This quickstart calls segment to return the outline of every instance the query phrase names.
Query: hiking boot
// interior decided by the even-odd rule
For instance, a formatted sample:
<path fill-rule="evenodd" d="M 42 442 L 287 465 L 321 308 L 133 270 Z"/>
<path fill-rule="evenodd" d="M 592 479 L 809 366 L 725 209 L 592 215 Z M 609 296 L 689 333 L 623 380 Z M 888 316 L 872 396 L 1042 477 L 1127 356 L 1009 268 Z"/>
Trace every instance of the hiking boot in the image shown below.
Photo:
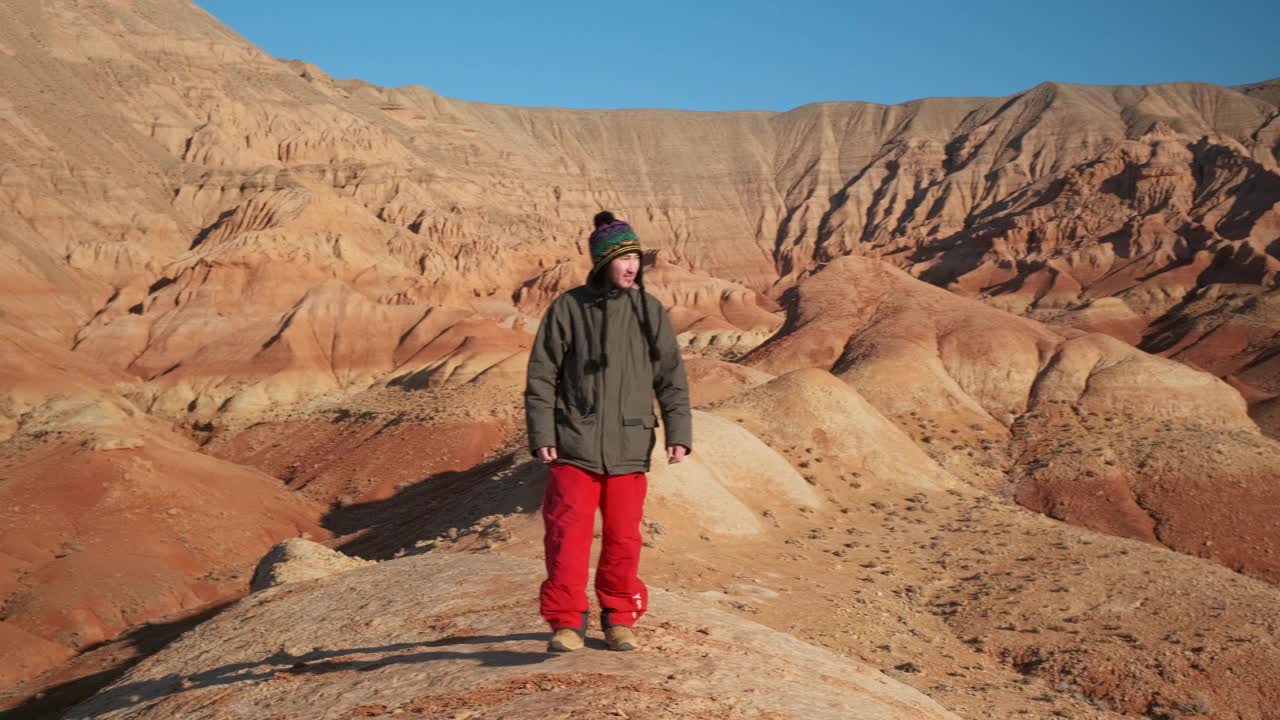
<path fill-rule="evenodd" d="M 609 649 L 615 651 L 630 651 L 638 648 L 639 644 L 631 627 L 620 625 L 613 625 L 605 628 L 605 638 Z"/>
<path fill-rule="evenodd" d="M 566 627 L 556 630 L 553 634 L 548 644 L 548 652 L 569 652 L 581 649 L 584 645 L 584 640 L 582 635 L 574 629 Z"/>

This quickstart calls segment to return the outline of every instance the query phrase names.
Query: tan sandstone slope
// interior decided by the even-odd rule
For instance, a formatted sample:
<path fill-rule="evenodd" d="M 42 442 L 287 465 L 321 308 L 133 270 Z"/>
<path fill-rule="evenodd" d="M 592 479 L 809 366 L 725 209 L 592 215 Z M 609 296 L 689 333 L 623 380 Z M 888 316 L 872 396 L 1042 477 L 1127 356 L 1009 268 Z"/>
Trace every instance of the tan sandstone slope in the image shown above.
<path fill-rule="evenodd" d="M 68 713 L 66 718 L 258 718 L 264 716 L 348 719 L 388 715 L 536 719 L 553 717 L 742 718 L 775 717 L 907 719 L 956 718 L 926 696 L 853 661 L 734 616 L 664 592 L 654 593 L 651 646 L 634 654 L 600 653 L 598 648 L 569 655 L 548 655 L 529 597 L 509 595 L 512 588 L 534 586 L 538 580 L 538 564 L 491 557 L 418 556 L 326 578 L 283 586 L 253 595 L 125 675 L 118 683 Z M 246 624 L 261 630 L 249 638 L 242 632 Z"/>
<path fill-rule="evenodd" d="M 1177 354 L 1176 341 L 1222 323 L 1214 311 L 1250 300 L 1261 307 L 1274 282 L 1277 182 L 1275 105 L 1238 89 L 1192 84 L 1116 88 L 1046 84 L 1009 98 L 924 100 L 897 106 L 824 102 L 785 113 L 703 113 L 529 109 L 453 101 L 416 86 L 392 89 L 328 77 L 310 65 L 272 60 L 186 1 L 134 0 L 130 3 L 17 5 L 0 10 L 4 114 L 3 251 L 9 259 L 0 318 L 144 378 L 172 374 L 155 388 L 162 412 L 206 420 L 230 397 L 248 394 L 236 407 L 353 386 L 386 368 L 386 355 L 426 307 L 453 307 L 511 324 L 513 296 L 558 266 L 581 258 L 584 219 L 605 204 L 629 219 L 673 268 L 668 296 L 705 341 L 736 342 L 768 332 L 769 301 L 817 263 L 851 252 L 879 255 L 927 280 L 1065 323 L 1099 326 Z M 1242 339 L 1212 359 L 1215 373 L 1254 371 L 1247 381 L 1275 393 L 1274 374 L 1254 365 L 1270 349 L 1275 319 L 1260 309 L 1246 324 L 1218 329 Z M 262 348 L 292 317 L 321 315 L 334 300 L 346 305 L 333 354 Z M 357 322 L 371 336 L 358 353 L 344 348 L 342 322 Z M 289 377 L 316 364 L 335 376 L 313 386 Z"/>

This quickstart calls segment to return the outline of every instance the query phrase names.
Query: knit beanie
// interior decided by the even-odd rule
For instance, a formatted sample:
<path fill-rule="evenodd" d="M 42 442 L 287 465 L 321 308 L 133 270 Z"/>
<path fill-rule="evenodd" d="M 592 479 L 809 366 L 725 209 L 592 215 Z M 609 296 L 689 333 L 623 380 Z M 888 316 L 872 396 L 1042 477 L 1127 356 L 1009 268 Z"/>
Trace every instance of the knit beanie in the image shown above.
<path fill-rule="evenodd" d="M 630 225 L 624 221 L 616 219 L 610 211 L 601 211 L 593 219 L 595 229 L 590 236 L 588 244 L 593 266 L 589 277 L 593 278 L 614 259 L 628 253 L 641 251 L 639 240 Z"/>
<path fill-rule="evenodd" d="M 594 266 L 588 277 L 588 283 L 601 287 L 606 282 L 600 272 L 614 259 L 631 252 L 641 253 L 641 248 L 637 237 L 628 223 L 618 220 L 610 211 L 603 211 L 596 214 L 593 220 L 596 229 L 589 238 L 589 248 Z M 636 284 L 641 290 L 639 302 L 641 329 L 649 350 L 650 361 L 657 362 L 660 358 L 653 324 L 650 318 L 649 299 L 643 291 L 643 271 L 641 267 L 636 276 Z M 608 364 L 608 357 L 605 351 L 608 345 L 608 312 L 605 311 L 601 332 L 601 353 L 598 360 L 598 368 L 605 368 Z"/>

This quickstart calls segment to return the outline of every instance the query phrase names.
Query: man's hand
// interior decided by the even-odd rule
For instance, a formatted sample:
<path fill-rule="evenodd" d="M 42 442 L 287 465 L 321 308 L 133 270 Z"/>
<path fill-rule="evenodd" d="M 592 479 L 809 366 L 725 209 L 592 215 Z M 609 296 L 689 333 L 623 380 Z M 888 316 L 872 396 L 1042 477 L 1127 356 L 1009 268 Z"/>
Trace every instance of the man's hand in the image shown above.
<path fill-rule="evenodd" d="M 537 458 L 545 464 L 549 464 L 556 461 L 558 458 L 558 452 L 556 447 L 549 446 L 538 448 L 537 453 Z"/>
<path fill-rule="evenodd" d="M 668 464 L 675 464 L 681 462 L 685 457 L 688 451 L 686 447 L 682 445 L 668 445 L 666 448 Z"/>

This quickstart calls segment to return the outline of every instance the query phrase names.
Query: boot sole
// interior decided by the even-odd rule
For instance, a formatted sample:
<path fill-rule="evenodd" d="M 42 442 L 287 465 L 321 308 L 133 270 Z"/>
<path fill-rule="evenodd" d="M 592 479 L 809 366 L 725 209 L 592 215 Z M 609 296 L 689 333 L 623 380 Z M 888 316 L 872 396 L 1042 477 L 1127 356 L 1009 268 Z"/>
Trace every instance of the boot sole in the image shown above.
<path fill-rule="evenodd" d="M 548 644 L 548 651 L 551 652 L 563 653 L 570 652 L 580 649 L 581 646 L 576 647 L 572 647 L 565 645 L 559 641 L 553 641 Z"/>

